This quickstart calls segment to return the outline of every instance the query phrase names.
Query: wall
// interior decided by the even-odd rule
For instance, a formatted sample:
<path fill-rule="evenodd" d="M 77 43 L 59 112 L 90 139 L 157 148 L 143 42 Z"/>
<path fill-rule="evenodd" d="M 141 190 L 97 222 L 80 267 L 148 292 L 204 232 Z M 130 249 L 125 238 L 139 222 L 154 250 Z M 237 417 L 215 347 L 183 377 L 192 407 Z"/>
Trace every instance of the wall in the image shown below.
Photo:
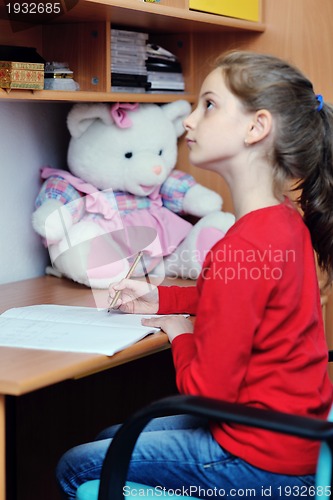
<path fill-rule="evenodd" d="M 34 209 L 34 201 L 40 187 L 39 168 L 46 163 L 59 168 L 65 164 L 68 139 L 65 119 L 68 109 L 67 105 L 52 104 L 46 103 L 0 102 L 0 145 L 1 157 L 0 166 L 1 172 L 0 195 L 1 202 L 0 217 L 1 236 L 0 257 L 0 283 L 4 283 L 43 275 L 45 266 L 48 261 L 48 252 L 42 245 L 38 235 L 33 230 L 31 224 L 31 215 Z"/>

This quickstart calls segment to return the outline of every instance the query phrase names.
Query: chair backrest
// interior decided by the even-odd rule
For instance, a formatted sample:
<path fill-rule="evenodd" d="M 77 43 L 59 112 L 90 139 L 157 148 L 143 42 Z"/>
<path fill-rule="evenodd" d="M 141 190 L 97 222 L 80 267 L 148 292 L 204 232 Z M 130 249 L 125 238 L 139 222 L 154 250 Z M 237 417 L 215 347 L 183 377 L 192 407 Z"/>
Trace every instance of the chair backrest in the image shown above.
<path fill-rule="evenodd" d="M 316 478 L 316 500 L 319 500 L 325 498 L 330 498 L 331 491 L 332 477 L 332 454 L 330 449 L 326 442 L 322 442 L 320 449 L 318 461 L 317 465 Z M 326 420 L 333 421 L 333 405 Z"/>
<path fill-rule="evenodd" d="M 209 420 L 226 421 L 253 427 L 258 427 L 268 430 L 322 442 L 319 455 L 316 478 L 316 485 L 309 489 L 309 496 L 318 500 L 331 497 L 332 463 L 333 437 L 333 408 L 326 421 L 308 417 L 304 417 L 247 406 L 237 403 L 232 403 L 196 396 L 177 395 L 159 400 L 138 411 L 128 419 L 125 422 L 117 432 L 107 452 L 102 469 L 101 482 L 93 481 L 93 495 L 79 496 L 87 486 L 81 485 L 77 493 L 77 500 L 97 500 L 96 494 L 99 500 L 123 500 L 128 467 L 136 440 L 144 427 L 153 418 L 169 415 L 186 413 L 204 417 Z"/>

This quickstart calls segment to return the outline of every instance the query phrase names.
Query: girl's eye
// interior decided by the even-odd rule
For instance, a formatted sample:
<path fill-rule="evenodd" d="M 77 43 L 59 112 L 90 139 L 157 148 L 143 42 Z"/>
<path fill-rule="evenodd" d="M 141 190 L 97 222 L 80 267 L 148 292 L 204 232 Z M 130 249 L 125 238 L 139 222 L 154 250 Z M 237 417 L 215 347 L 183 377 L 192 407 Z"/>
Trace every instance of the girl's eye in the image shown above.
<path fill-rule="evenodd" d="M 128 159 L 132 157 L 133 155 L 133 153 L 132 152 L 128 152 L 125 154 L 125 158 L 129 158 Z"/>
<path fill-rule="evenodd" d="M 214 106 L 214 104 L 209 100 L 207 100 L 206 103 L 206 109 L 208 110 L 213 108 Z"/>

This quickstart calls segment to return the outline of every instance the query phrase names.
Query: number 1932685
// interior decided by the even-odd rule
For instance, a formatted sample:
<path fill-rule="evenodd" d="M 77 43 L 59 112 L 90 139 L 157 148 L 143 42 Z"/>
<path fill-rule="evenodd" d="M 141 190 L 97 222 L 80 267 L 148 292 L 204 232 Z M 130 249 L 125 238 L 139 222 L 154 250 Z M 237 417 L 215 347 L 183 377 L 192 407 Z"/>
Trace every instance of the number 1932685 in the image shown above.
<path fill-rule="evenodd" d="M 29 15 L 48 14 L 62 14 L 62 7 L 60 2 L 45 2 L 47 3 L 39 2 L 10 2 L 6 4 L 7 11 L 9 15 L 20 15 L 25 14 Z"/>

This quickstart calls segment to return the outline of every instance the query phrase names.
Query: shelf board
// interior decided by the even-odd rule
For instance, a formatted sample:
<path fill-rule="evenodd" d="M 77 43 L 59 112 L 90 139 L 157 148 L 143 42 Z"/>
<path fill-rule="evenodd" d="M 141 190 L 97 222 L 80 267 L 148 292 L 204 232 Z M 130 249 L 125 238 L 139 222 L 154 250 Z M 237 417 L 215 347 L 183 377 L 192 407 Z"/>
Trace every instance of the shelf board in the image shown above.
<path fill-rule="evenodd" d="M 192 103 L 196 101 L 196 95 L 187 93 L 165 93 L 161 94 L 157 93 L 124 93 L 104 92 L 82 91 L 74 91 L 70 92 L 66 91 L 44 90 L 12 90 L 8 92 L 0 88 L 0 100 L 21 101 L 33 101 L 56 102 L 143 102 L 166 103 L 180 99 L 184 99 Z"/>
<path fill-rule="evenodd" d="M 167 6 L 157 3 L 147 3 L 137 0 L 81 0 L 78 4 L 63 16 L 58 18 L 56 22 L 109 21 L 116 25 L 117 24 L 125 26 L 127 25 L 152 32 L 162 30 L 166 32 L 213 31 L 211 30 L 222 31 L 238 30 L 262 32 L 266 29 L 263 22 L 253 22 L 224 16 L 189 10 L 184 8 Z"/>
<path fill-rule="evenodd" d="M 85 27 L 97 21 L 103 23 L 103 29 L 107 29 L 107 25 L 129 27 L 152 33 L 176 34 L 209 32 L 218 37 L 224 32 L 242 31 L 247 32 L 262 32 L 265 28 L 264 24 L 217 15 L 193 11 L 185 8 L 157 3 L 150 3 L 139 0 L 80 0 L 75 7 L 49 23 L 39 27 L 40 45 L 43 44 L 42 32 L 49 33 L 49 29 L 55 31 L 61 25 L 66 30 L 71 23 L 75 34 L 78 33 L 78 40 L 85 31 Z M 119 101 L 140 102 L 155 102 L 160 103 L 174 101 L 180 99 L 185 99 L 193 103 L 196 99 L 196 95 L 189 93 L 175 93 L 171 92 L 163 93 L 116 93 L 104 91 L 98 91 L 93 88 L 93 90 L 72 92 L 43 90 L 39 91 L 27 90 L 11 90 L 10 92 L 0 89 L 0 100 L 20 101 L 93 102 L 115 102 Z M 78 74 L 85 74 L 91 69 L 80 60 Z M 104 75 L 104 66 L 98 65 L 94 70 Z M 51 44 L 51 53 L 56 51 L 57 40 Z M 104 51 L 104 40 L 98 45 Z M 109 41 L 108 47 L 105 51 L 109 59 Z M 102 88 L 109 88 L 107 80 Z M 89 61 L 96 61 L 91 54 Z M 74 61 L 78 63 L 76 55 L 74 55 Z M 30 27 L 38 28 L 37 24 Z M 194 85 L 188 85 L 191 90 Z M 86 44 L 84 49 L 89 50 Z"/>

